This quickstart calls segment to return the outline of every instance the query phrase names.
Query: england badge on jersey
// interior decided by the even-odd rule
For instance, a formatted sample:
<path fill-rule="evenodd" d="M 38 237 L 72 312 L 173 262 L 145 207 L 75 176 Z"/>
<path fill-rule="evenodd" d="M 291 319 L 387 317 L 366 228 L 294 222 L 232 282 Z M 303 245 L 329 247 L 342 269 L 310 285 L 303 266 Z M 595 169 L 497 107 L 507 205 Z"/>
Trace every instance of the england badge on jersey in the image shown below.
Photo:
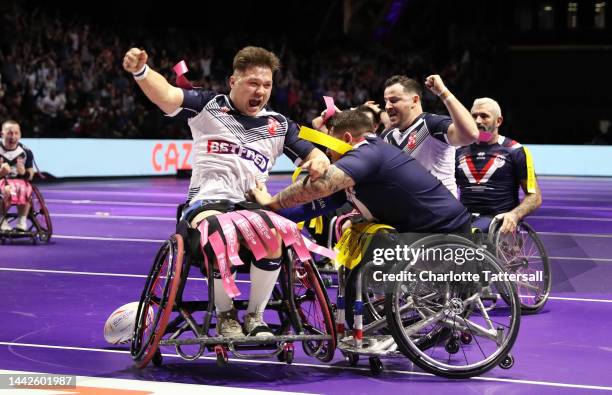
<path fill-rule="evenodd" d="M 500 168 L 504 166 L 505 164 L 505 157 L 502 155 L 497 155 L 495 159 L 495 166 L 498 168 Z"/>
<path fill-rule="evenodd" d="M 269 117 L 268 120 L 268 130 L 270 134 L 271 135 L 275 135 L 277 131 L 280 124 L 279 123 L 275 118 L 271 117 Z"/>
<path fill-rule="evenodd" d="M 416 146 L 416 135 L 413 133 L 409 135 L 408 139 L 408 143 L 407 145 L 410 150 L 414 149 Z"/>

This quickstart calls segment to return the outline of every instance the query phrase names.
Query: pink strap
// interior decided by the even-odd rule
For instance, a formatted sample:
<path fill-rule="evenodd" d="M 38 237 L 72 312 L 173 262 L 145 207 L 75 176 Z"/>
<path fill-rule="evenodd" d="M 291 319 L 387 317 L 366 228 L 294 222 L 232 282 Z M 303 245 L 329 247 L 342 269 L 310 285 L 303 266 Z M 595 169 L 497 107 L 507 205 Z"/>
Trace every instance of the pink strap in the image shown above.
<path fill-rule="evenodd" d="M 270 228 L 260 215 L 254 212 L 246 210 L 242 210 L 235 212 L 245 217 L 254 228 L 257 233 L 266 246 L 269 252 L 275 251 L 279 249 L 279 244 L 277 239 L 272 232 Z"/>
<path fill-rule="evenodd" d="M 308 250 L 316 254 L 324 256 L 335 261 L 337 254 L 336 252 L 332 250 L 316 244 L 307 238 L 303 236 L 302 235 L 305 246 Z"/>
<path fill-rule="evenodd" d="M 281 235 L 282 238 L 286 246 L 291 246 L 294 250 L 302 262 L 309 260 L 311 257 L 302 239 L 302 236 L 296 224 L 293 222 L 272 212 L 267 212 L 268 215 Z"/>
<path fill-rule="evenodd" d="M 208 239 L 215 254 L 217 263 L 221 276 L 223 285 L 228 297 L 233 298 L 241 294 L 234 281 L 226 256 L 226 249 L 219 232 L 215 232 L 208 237 Z"/>
<path fill-rule="evenodd" d="M 323 96 L 324 101 L 326 105 L 326 111 L 325 116 L 323 119 L 323 124 L 327 124 L 326 123 L 335 113 L 335 107 L 333 97 L 327 96 Z"/>
<path fill-rule="evenodd" d="M 184 60 L 182 60 L 172 68 L 176 75 L 176 83 L 178 87 L 185 89 L 192 89 L 194 88 L 193 84 L 183 75 L 188 71 L 188 69 Z"/>
<path fill-rule="evenodd" d="M 204 271 L 208 272 L 208 260 L 207 255 L 204 249 L 204 248 L 208 241 L 208 223 L 205 219 L 199 223 L 198 229 L 200 232 L 200 245 L 204 259 Z M 205 275 L 212 276 L 212 273 L 207 273 Z"/>
<path fill-rule="evenodd" d="M 341 231 L 343 223 L 348 219 L 354 216 L 359 214 L 359 212 L 355 210 L 352 211 L 346 214 L 340 216 L 336 219 L 335 228 L 335 232 L 336 240 L 339 241 L 341 237 L 342 233 Z"/>
<path fill-rule="evenodd" d="M 10 195 L 8 199 L 10 204 L 19 205 L 23 205 L 27 204 L 31 196 L 32 192 L 32 187 L 30 183 L 24 180 L 18 179 L 9 179 L 5 181 L 0 179 L 0 187 L 4 188 L 5 185 L 9 185 Z"/>
<path fill-rule="evenodd" d="M 229 259 L 233 266 L 240 266 L 244 264 L 238 255 L 239 245 L 236 229 L 229 215 L 225 214 L 221 214 L 216 216 L 221 226 L 222 231 L 226 241 L 227 252 Z"/>
<path fill-rule="evenodd" d="M 250 224 L 244 217 L 239 214 L 235 212 L 226 213 L 240 231 L 248 246 L 253 253 L 256 260 L 259 260 L 265 257 L 267 253 L 260 238 L 259 238 Z"/>

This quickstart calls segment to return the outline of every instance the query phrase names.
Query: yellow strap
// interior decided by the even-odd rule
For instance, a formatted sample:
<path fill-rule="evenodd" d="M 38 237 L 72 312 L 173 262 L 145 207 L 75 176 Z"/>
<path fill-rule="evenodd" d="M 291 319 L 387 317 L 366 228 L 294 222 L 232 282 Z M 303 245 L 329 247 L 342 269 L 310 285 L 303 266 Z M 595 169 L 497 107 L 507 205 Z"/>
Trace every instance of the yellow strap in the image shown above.
<path fill-rule="evenodd" d="M 300 173 L 301 173 L 302 169 L 301 167 L 297 167 L 294 171 L 292 175 L 292 183 L 295 183 L 296 180 Z"/>
<path fill-rule="evenodd" d="M 536 193 L 536 180 L 534 166 L 532 156 L 530 152 L 527 147 L 523 146 L 526 158 L 527 172 L 527 193 Z"/>
<path fill-rule="evenodd" d="M 338 253 L 336 260 L 337 265 L 343 265 L 350 269 L 352 269 L 358 265 L 362 259 L 362 255 L 367 249 L 375 233 L 383 229 L 395 229 L 392 227 L 387 225 L 371 223 L 365 224 L 354 224 L 346 230 L 334 248 L 334 250 Z"/>
<path fill-rule="evenodd" d="M 303 139 L 325 147 L 337 152 L 342 155 L 354 148 L 351 145 L 343 141 L 316 130 L 303 126 L 302 126 L 299 133 L 298 137 Z"/>

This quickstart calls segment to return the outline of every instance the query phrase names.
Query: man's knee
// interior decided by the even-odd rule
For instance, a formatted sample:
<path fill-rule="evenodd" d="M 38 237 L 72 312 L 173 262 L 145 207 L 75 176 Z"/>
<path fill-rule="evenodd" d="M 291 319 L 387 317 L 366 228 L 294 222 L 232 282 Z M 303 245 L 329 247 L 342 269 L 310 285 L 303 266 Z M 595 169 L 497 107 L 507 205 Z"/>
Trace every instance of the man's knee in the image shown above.
<path fill-rule="evenodd" d="M 214 215 L 223 214 L 219 211 L 215 210 L 207 210 L 200 213 L 199 213 L 193 218 L 190 224 L 192 228 L 197 228 L 202 221 L 208 217 Z"/>

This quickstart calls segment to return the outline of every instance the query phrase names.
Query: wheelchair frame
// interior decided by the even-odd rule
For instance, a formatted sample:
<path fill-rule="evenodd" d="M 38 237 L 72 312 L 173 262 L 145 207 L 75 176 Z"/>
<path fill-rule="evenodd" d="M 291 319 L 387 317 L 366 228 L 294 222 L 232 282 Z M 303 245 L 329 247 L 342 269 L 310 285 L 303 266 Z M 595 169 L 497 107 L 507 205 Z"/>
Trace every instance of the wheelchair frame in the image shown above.
<path fill-rule="evenodd" d="M 14 229 L 10 231 L 0 231 L 0 241 L 4 244 L 6 240 L 30 238 L 33 244 L 37 244 L 38 242 L 49 243 L 51 239 L 53 231 L 50 215 L 40 191 L 36 186 L 30 182 L 32 189 L 32 194 L 29 201 L 30 205 L 30 209 L 27 215 L 29 226 L 26 231 L 19 231 Z M 6 219 L 10 223 L 16 220 L 18 214 L 8 211 L 15 205 L 10 205 L 4 208 L 4 215 L 0 216 L 0 222 Z M 37 218 L 42 215 L 42 221 Z"/>
<path fill-rule="evenodd" d="M 212 273 L 212 258 L 203 263 L 194 261 L 194 254 L 185 248 L 184 236 L 177 233 L 164 243 L 158 252 L 141 297 L 131 345 L 131 354 L 138 368 L 143 368 L 151 361 L 158 366 L 163 362 L 158 346 L 174 346 L 178 355 L 185 360 L 195 360 L 208 351 L 215 352 L 218 365 L 227 365 L 229 352 L 239 359 L 276 357 L 281 361 L 291 364 L 294 356 L 294 342 L 301 342 L 306 354 L 328 363 L 333 357 L 336 345 L 335 325 L 328 297 L 316 267 L 311 261 L 299 262 L 288 247 L 283 248 L 284 263 L 281 267 L 280 279 L 265 310 L 273 310 L 278 313 L 280 324 L 269 324 L 275 336 L 255 337 L 244 336 L 228 338 L 209 334 L 216 327 L 212 320 L 215 315 L 214 296 L 214 281 L 208 281 L 208 299 L 204 301 L 183 301 L 183 293 L 191 266 L 201 265 L 202 274 Z M 318 306 L 323 322 L 323 329 L 312 323 L 301 309 L 303 303 L 312 303 Z M 157 305 L 152 324 L 147 322 L 149 311 L 145 312 L 145 306 L 150 307 L 152 303 Z M 248 300 L 236 300 L 233 305 L 239 310 L 246 309 Z M 190 345 L 199 346 L 197 352 L 189 354 L 182 349 Z M 205 314 L 201 325 L 192 315 L 197 312 Z M 303 286 L 306 290 L 303 294 L 295 295 L 295 287 Z M 180 339 L 185 332 L 190 332 L 193 337 Z M 161 295 L 153 295 L 155 287 L 160 290 Z M 172 313 L 177 313 L 170 321 Z"/>

